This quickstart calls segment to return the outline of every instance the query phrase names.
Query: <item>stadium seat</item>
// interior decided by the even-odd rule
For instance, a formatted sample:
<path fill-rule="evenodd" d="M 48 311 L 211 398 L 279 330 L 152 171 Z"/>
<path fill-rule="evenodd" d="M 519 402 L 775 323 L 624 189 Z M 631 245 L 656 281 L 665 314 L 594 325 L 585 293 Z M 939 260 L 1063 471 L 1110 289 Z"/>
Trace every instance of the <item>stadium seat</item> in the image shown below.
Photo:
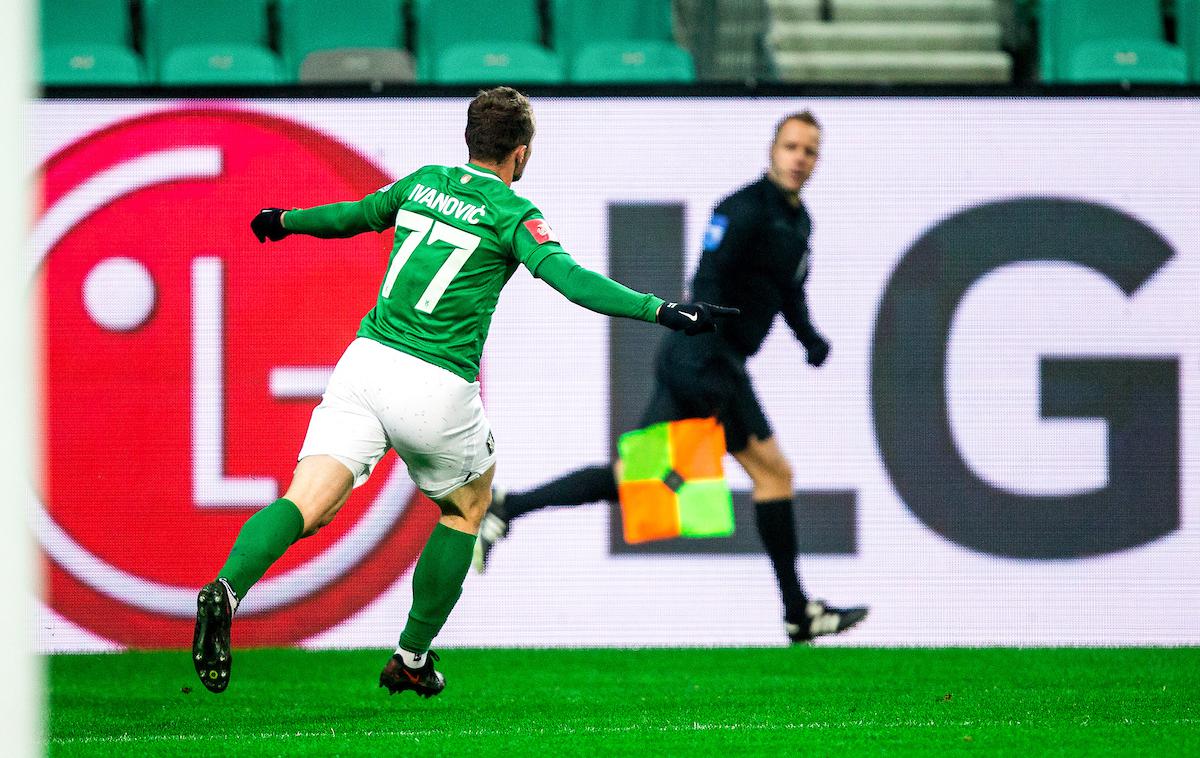
<path fill-rule="evenodd" d="M 1041 0 L 1039 34 L 1040 73 L 1043 82 L 1058 82 L 1065 78 L 1073 50 L 1083 42 L 1108 39 L 1165 41 L 1163 19 L 1159 0 Z"/>
<path fill-rule="evenodd" d="M 319 50 L 309 53 L 302 61 L 299 72 L 299 81 L 303 83 L 333 83 L 366 82 L 374 84 L 413 82 L 416 78 L 415 66 L 410 55 L 405 50 L 374 48 L 342 48 L 330 50 Z"/>
<path fill-rule="evenodd" d="M 438 57 L 432 79 L 443 84 L 460 83 L 487 84 L 511 83 L 530 84 L 546 84 L 561 83 L 564 79 L 563 64 L 558 56 L 540 45 L 518 42 L 474 42 L 454 46 L 441 53 Z"/>
<path fill-rule="evenodd" d="M 42 0 L 40 6 L 41 44 L 45 46 L 72 43 L 102 43 L 128 46 L 132 39 L 128 0 Z"/>
<path fill-rule="evenodd" d="M 552 46 L 561 53 L 581 49 L 584 45 L 603 41 L 640 40 L 672 41 L 671 3 L 667 0 L 608 0 L 602 3 L 591 0 L 551 0 L 549 8 Z"/>
<path fill-rule="evenodd" d="M 42 80 L 45 85 L 73 86 L 78 85 L 142 85 L 145 80 L 142 63 L 139 57 L 124 44 L 92 44 L 80 43 L 48 45 L 42 49 Z"/>
<path fill-rule="evenodd" d="M 159 74 L 159 83 L 166 85 L 205 85 L 216 84 L 239 85 L 262 85 L 277 84 L 284 81 L 279 60 L 271 51 L 261 46 L 226 44 L 177 46 L 166 55 L 162 62 Z"/>
<path fill-rule="evenodd" d="M 649 41 L 596 42 L 581 49 L 572 62 L 570 80 L 575 83 L 686 83 L 695 81 L 694 65 L 690 53 L 671 43 Z"/>
<path fill-rule="evenodd" d="M 1154 40 L 1132 39 L 1106 39 L 1084 42 L 1076 46 L 1070 53 L 1062 80 L 1071 83 L 1138 83 L 1183 84 L 1188 80 L 1186 56 L 1180 48 Z"/>
<path fill-rule="evenodd" d="M 348 13 L 346 4 L 337 0 L 279 0 L 280 49 L 284 63 L 290 73 L 294 75 L 308 55 L 314 51 L 344 48 L 376 48 L 397 50 L 404 47 L 405 27 L 399 0 L 355 0 L 352 13 Z"/>
<path fill-rule="evenodd" d="M 1194 83 L 1200 84 L 1200 0 L 1178 0 L 1176 7 L 1176 19 L 1177 37 L 1188 58 L 1190 81 Z"/>
<path fill-rule="evenodd" d="M 269 45 L 266 0 L 167 0 L 143 0 L 144 49 L 149 66 L 154 71 L 160 71 L 170 53 L 180 46 L 213 44 L 259 46 L 265 48 Z"/>
<path fill-rule="evenodd" d="M 444 0 L 414 0 L 412 7 L 415 32 L 414 45 L 420 79 L 429 79 L 434 76 L 441 53 L 454 46 L 471 42 L 520 42 L 538 44 L 542 38 L 537 0 L 457 0 L 451 3 Z"/>

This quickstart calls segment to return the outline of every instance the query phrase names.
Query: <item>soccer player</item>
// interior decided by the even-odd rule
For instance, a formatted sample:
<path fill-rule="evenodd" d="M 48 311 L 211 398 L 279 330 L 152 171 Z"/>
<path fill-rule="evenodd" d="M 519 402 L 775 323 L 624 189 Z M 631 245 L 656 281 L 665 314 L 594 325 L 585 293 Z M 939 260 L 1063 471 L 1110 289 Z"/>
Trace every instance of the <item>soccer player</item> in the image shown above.
<path fill-rule="evenodd" d="M 777 124 L 766 175 L 719 202 L 712 215 L 692 286 L 694 298 L 740 307 L 741 317 L 718 324 L 715 332 L 684 341 L 668 334 L 658 352 L 655 391 L 641 419 L 641 426 L 684 418 L 716 416 L 724 426 L 729 451 L 752 479 L 756 526 L 775 573 L 781 596 L 786 635 L 795 644 L 847 629 L 866 617 L 867 607 L 835 608 L 806 596 L 796 568 L 797 544 L 794 520 L 792 470 L 773 434 L 746 370 L 745 362 L 759 350 L 776 316 L 780 313 L 805 349 L 808 364 L 820 368 L 830 353 L 830 343 L 812 326 L 804 288 L 809 274 L 811 218 L 799 194 L 818 161 L 821 131 L 815 116 L 806 111 L 787 115 Z M 618 499 L 616 468 L 606 464 L 580 469 L 525 493 L 498 492 L 482 525 L 474 559 L 477 570 L 484 571 L 493 545 L 507 534 L 511 521 L 537 509 Z"/>
<path fill-rule="evenodd" d="M 260 243 L 298 234 L 334 239 L 396 227 L 394 248 L 375 303 L 335 368 L 321 402 L 313 412 L 292 480 L 284 496 L 247 519 L 216 578 L 199 591 L 192 653 L 195 668 L 206 688 L 219 694 L 228 686 L 231 668 L 231 623 L 240 601 L 295 540 L 312 535 L 333 519 L 354 488 L 363 484 L 389 448 L 397 450 L 417 487 L 439 506 L 442 514 L 414 567 L 412 607 L 397 648 L 380 675 L 380 686 L 394 693 L 410 689 L 427 698 L 445 688 L 430 646 L 459 598 L 480 523 L 490 503 L 496 451 L 476 382 L 482 350 L 500 291 L 519 264 L 577 304 L 602 314 L 652 321 L 693 335 L 713 330 L 716 317 L 735 315 L 737 310 L 702 303 L 678 304 L 637 292 L 579 266 L 561 247 L 537 208 L 511 190 L 529 162 L 535 122 L 528 98 L 510 87 L 481 91 L 468 107 L 465 136 L 470 162 L 459 166 L 427 166 L 360 200 L 299 209 L 264 208 L 250 223 Z"/>

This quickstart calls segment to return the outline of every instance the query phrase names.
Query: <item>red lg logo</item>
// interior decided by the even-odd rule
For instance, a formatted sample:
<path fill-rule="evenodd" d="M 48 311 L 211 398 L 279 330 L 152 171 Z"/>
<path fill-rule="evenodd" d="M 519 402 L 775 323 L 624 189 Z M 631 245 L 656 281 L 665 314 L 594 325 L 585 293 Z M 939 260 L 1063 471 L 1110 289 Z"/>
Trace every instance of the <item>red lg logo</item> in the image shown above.
<path fill-rule="evenodd" d="M 43 445 L 37 529 L 47 562 L 49 603 L 60 613 L 98 635 L 136 647 L 186 647 L 193 623 L 195 589 L 215 575 L 243 521 L 286 488 L 311 413 L 333 366 L 371 306 L 386 265 L 391 235 L 328 242 L 297 236 L 278 246 L 259 246 L 247 222 L 264 205 L 306 206 L 361 197 L 390 181 L 380 170 L 344 146 L 313 130 L 273 117 L 231 109 L 173 111 L 127 120 L 81 140 L 49 159 L 43 169 L 43 209 L 34 233 L 34 291 L 40 308 Z M 438 514 L 418 493 L 390 455 L 320 536 L 298 542 L 255 588 L 239 611 L 238 644 L 290 643 L 325 629 L 366 605 L 412 565 Z"/>

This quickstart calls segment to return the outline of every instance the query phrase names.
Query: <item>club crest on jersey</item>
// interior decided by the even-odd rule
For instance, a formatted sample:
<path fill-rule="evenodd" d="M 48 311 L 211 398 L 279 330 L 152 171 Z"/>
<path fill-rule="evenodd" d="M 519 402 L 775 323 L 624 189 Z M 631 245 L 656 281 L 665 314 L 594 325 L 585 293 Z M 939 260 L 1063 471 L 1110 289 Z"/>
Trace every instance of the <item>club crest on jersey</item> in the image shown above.
<path fill-rule="evenodd" d="M 529 219 L 522 224 L 538 244 L 541 244 L 552 241 L 557 241 L 557 237 L 544 219 Z"/>
<path fill-rule="evenodd" d="M 704 251 L 711 251 L 716 249 L 721 243 L 729 224 L 729 217 L 719 214 L 713 214 L 705 234 L 703 245 Z"/>

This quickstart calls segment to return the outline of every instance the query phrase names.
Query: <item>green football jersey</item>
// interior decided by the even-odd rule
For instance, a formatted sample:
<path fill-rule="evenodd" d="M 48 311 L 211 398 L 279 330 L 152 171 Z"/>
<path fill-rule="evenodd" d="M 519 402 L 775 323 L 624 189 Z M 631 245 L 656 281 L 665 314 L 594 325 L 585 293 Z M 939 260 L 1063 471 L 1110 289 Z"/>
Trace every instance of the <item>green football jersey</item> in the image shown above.
<path fill-rule="evenodd" d="M 363 318 L 357 335 L 375 340 L 448 370 L 469 381 L 474 381 L 499 294 L 520 263 L 533 272 L 546 257 L 563 251 L 533 203 L 519 196 L 494 173 L 470 164 L 457 167 L 427 166 L 360 201 L 368 223 L 378 232 L 395 225 L 395 242 L 374 308 Z"/>

